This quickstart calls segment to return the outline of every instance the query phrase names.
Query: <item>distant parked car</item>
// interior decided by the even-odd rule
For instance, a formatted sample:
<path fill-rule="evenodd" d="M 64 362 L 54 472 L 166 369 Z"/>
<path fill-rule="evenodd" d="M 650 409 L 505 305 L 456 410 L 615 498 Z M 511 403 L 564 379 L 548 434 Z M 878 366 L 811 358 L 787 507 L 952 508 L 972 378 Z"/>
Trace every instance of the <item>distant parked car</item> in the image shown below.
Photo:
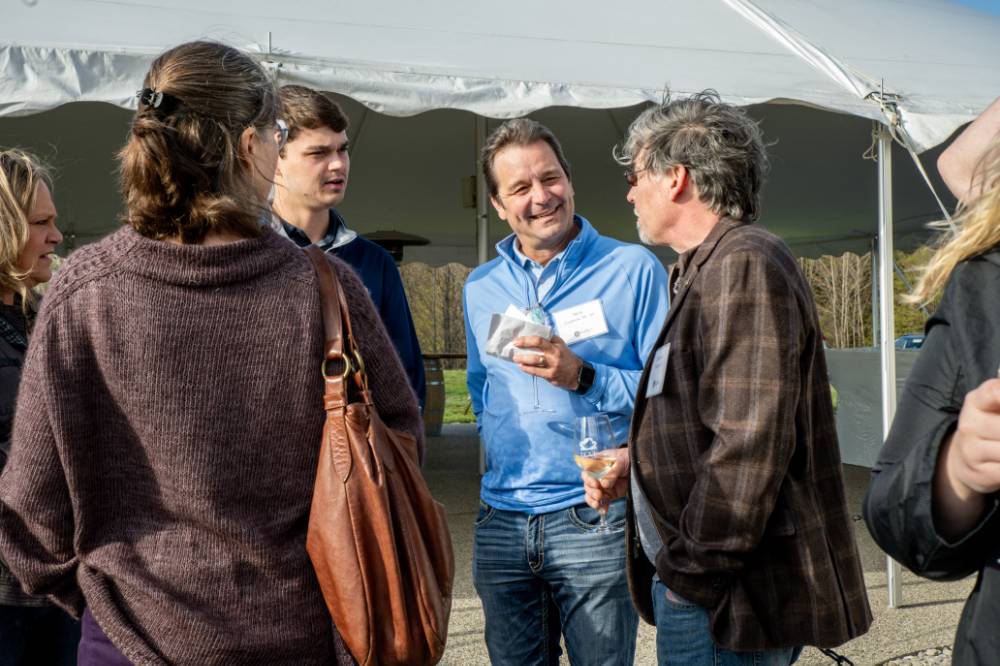
<path fill-rule="evenodd" d="M 905 334 L 895 340 L 895 347 L 901 349 L 920 349 L 924 343 L 925 335 L 921 334 Z"/>

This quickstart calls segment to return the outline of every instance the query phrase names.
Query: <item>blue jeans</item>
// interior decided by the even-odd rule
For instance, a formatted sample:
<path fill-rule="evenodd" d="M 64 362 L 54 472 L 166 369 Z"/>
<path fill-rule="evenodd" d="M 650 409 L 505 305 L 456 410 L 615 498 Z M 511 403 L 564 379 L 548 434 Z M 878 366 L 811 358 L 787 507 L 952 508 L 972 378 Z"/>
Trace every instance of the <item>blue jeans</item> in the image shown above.
<path fill-rule="evenodd" d="M 607 512 L 611 533 L 595 533 L 599 517 L 596 511 L 584 505 L 540 515 L 500 510 L 481 503 L 476 523 L 473 559 L 473 580 L 485 613 L 485 638 L 492 666 L 547 666 L 559 664 L 560 634 L 564 637 L 570 662 L 575 665 L 631 666 L 634 658 L 638 618 L 631 601 L 626 582 L 624 537 L 625 499 L 614 501 Z"/>
<path fill-rule="evenodd" d="M 721 648 L 714 643 L 710 629 L 708 611 L 671 591 L 660 581 L 655 578 L 652 584 L 652 595 L 657 634 L 656 639 L 658 663 L 663 666 L 788 666 L 796 661 L 803 648 L 799 647 L 752 652 L 735 652 Z"/>
<path fill-rule="evenodd" d="M 76 664 L 78 643 L 80 638 L 80 624 L 60 608 L 53 605 L 38 607 L 27 607 L 0 605 L 0 666 L 33 666 L 37 665 L 70 666 Z"/>

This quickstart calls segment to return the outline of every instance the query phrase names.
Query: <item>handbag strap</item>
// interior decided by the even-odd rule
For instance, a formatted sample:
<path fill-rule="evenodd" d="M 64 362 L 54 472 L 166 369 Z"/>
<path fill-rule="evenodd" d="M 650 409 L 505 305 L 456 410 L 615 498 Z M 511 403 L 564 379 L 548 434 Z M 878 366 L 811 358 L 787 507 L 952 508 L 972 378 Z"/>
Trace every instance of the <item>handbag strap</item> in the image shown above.
<path fill-rule="evenodd" d="M 343 379 L 353 375 L 356 384 L 360 390 L 367 392 L 367 379 L 362 358 L 355 341 L 353 334 L 349 312 L 341 285 L 324 252 L 315 245 L 311 245 L 304 250 L 311 262 L 318 279 L 325 336 L 323 374 L 326 381 L 328 394 L 332 389 L 342 395 L 344 391 Z M 344 370 L 342 375 L 333 376 L 327 375 L 327 364 L 331 361 L 343 361 Z"/>

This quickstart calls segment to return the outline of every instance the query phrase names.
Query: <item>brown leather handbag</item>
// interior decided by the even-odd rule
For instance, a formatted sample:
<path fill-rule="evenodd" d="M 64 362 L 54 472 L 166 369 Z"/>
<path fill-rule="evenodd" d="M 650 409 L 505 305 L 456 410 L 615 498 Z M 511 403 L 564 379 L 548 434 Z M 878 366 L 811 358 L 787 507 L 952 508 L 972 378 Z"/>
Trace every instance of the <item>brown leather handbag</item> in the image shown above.
<path fill-rule="evenodd" d="M 443 654 L 451 605 L 454 559 L 443 507 L 433 499 L 419 468 L 414 437 L 384 425 L 372 403 L 362 359 L 353 336 L 348 309 L 338 280 L 324 253 L 314 246 L 306 249 L 319 279 L 326 339 L 323 369 L 326 417 L 308 529 L 307 548 L 334 625 L 360 666 L 437 664 Z"/>

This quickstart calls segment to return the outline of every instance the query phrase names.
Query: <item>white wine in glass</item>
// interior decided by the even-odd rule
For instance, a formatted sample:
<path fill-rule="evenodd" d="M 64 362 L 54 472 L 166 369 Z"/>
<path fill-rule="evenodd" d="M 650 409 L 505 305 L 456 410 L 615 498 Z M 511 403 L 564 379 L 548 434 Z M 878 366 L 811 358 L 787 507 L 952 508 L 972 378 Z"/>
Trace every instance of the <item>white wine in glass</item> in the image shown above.
<path fill-rule="evenodd" d="M 592 477 L 599 480 L 613 467 L 616 459 L 615 452 L 612 450 L 598 452 L 591 457 L 579 454 L 574 454 L 574 459 L 578 467 Z"/>
<path fill-rule="evenodd" d="M 578 467 L 593 478 L 600 479 L 612 468 L 616 460 L 617 445 L 608 415 L 604 412 L 579 417 L 575 420 L 574 429 L 576 444 L 574 459 Z M 611 532 L 606 520 L 607 508 L 599 509 L 600 521 L 596 531 L 602 533 Z"/>

